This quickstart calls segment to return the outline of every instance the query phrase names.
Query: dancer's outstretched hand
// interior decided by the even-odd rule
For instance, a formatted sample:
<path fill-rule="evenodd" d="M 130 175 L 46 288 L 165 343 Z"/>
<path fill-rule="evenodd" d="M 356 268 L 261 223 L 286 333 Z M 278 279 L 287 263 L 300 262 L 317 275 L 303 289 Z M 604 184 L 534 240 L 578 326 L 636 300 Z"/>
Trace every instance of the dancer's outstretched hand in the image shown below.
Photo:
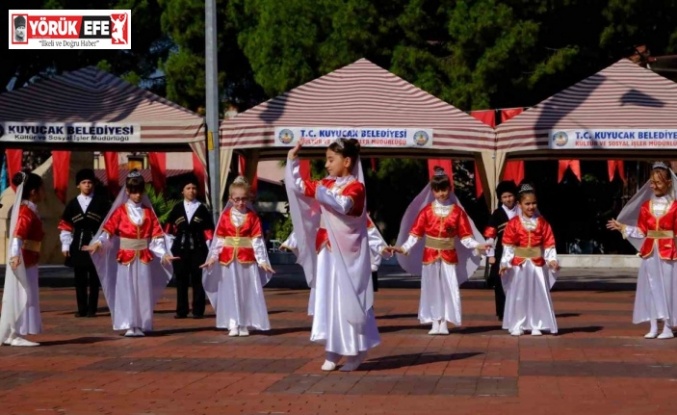
<path fill-rule="evenodd" d="M 200 269 L 209 268 L 215 263 L 217 259 L 215 258 L 211 258 L 199 267 Z"/>
<path fill-rule="evenodd" d="M 296 158 L 303 144 L 302 140 L 299 140 L 296 144 L 288 153 L 288 159 L 292 160 Z"/>
<path fill-rule="evenodd" d="M 263 263 L 265 264 L 260 264 L 259 267 L 265 271 L 271 273 L 271 274 L 275 274 L 275 272 L 271 265 L 267 263 Z"/>
<path fill-rule="evenodd" d="M 492 244 L 485 243 L 483 244 L 479 244 L 475 249 L 480 252 L 483 253 L 485 253 L 489 251 L 493 246 Z"/>
<path fill-rule="evenodd" d="M 507 267 L 501 267 L 499 270 L 499 274 L 500 276 L 504 276 L 505 272 L 506 273 L 508 269 Z"/>
<path fill-rule="evenodd" d="M 101 247 L 102 246 L 100 242 L 95 242 L 97 243 L 82 246 L 81 250 L 86 251 L 92 253 L 96 253 Z"/>
<path fill-rule="evenodd" d="M 181 257 L 176 257 L 169 254 L 166 254 L 162 257 L 161 262 L 162 264 L 167 265 L 172 263 L 173 261 L 181 259 L 179 258 Z"/>
<path fill-rule="evenodd" d="M 21 257 L 19 256 L 15 256 L 11 258 L 10 259 L 9 263 L 12 269 L 12 270 L 16 270 L 21 263 Z"/>
<path fill-rule="evenodd" d="M 608 228 L 606 229 L 613 230 L 622 231 L 623 225 L 615 219 L 612 219 L 608 221 L 606 227 Z"/>
<path fill-rule="evenodd" d="M 406 254 L 406 252 L 402 247 L 398 246 L 391 246 L 385 249 L 389 250 L 389 252 L 393 253 Z"/>
<path fill-rule="evenodd" d="M 549 268 L 554 271 L 559 271 L 561 268 L 558 262 L 553 260 L 554 261 L 549 261 L 548 264 Z"/>

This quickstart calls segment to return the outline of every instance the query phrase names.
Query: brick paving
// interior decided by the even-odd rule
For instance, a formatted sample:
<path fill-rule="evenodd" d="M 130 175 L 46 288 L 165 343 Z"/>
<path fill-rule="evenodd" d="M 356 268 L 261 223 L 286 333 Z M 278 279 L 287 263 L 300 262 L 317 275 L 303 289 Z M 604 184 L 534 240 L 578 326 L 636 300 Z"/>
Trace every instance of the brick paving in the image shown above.
<path fill-rule="evenodd" d="M 109 314 L 103 309 L 97 319 L 74 318 L 74 293 L 70 287 L 42 287 L 41 296 L 45 334 L 32 337 L 44 345 L 36 348 L 0 347 L 0 414 L 168 414 L 398 414 L 499 413 L 503 415 L 533 413 L 566 414 L 674 414 L 677 385 L 677 339 L 663 341 L 642 339 L 647 328 L 630 324 L 634 292 L 625 289 L 587 290 L 584 283 L 577 288 L 552 293 L 560 327 L 560 335 L 516 338 L 506 334 L 493 316 L 493 292 L 485 289 L 462 289 L 464 328 L 452 328 L 450 336 L 429 336 L 416 319 L 419 291 L 414 288 L 385 288 L 376 294 L 376 310 L 383 344 L 372 352 L 359 371 L 324 373 L 319 370 L 323 357 L 323 348 L 308 341 L 311 320 L 305 314 L 309 291 L 301 289 L 275 288 L 265 289 L 273 330 L 265 334 L 254 332 L 247 338 L 229 338 L 227 332 L 213 328 L 213 314 L 204 320 L 177 320 L 173 319 L 174 289 L 168 288 L 155 313 L 156 332 L 144 338 L 128 339 L 111 330 Z"/>

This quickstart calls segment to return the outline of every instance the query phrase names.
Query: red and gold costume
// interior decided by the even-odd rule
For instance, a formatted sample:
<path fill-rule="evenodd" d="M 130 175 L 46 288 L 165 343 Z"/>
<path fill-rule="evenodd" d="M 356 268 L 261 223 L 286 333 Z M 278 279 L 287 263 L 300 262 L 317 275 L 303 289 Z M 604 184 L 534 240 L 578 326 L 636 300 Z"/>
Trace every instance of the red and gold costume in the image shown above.
<path fill-rule="evenodd" d="M 14 235 L 14 237 L 22 240 L 22 250 L 23 262 L 27 268 L 37 265 L 40 255 L 41 244 L 45 235 L 43 229 L 41 220 L 37 214 L 27 206 L 25 202 L 21 204 Z"/>
<path fill-rule="evenodd" d="M 241 226 L 237 226 L 232 222 L 231 215 L 232 206 L 221 215 L 221 219 L 217 226 L 216 233 L 216 237 L 224 240 L 224 244 L 219 256 L 219 262 L 224 265 L 228 265 L 236 259 L 240 263 L 246 264 L 256 262 L 255 252 L 252 242 L 253 238 L 262 238 L 261 222 L 257 214 L 251 211 L 246 212 L 244 221 Z"/>
<path fill-rule="evenodd" d="M 510 262 L 514 266 L 519 266 L 528 259 L 532 261 L 534 265 L 542 267 L 546 264 L 543 255 L 544 250 L 550 248 L 555 248 L 555 239 L 551 228 L 547 221 L 540 216 L 536 218 L 536 225 L 534 229 L 530 230 L 526 228 L 522 222 L 520 214 L 509 221 L 505 229 L 502 240 L 504 247 L 511 246 L 514 250 L 514 256 Z"/>
<path fill-rule="evenodd" d="M 665 213 L 661 216 L 653 215 L 652 200 L 648 200 L 642 204 L 639 214 L 637 227 L 646 237 L 642 245 L 639 253 L 642 258 L 647 258 L 651 256 L 655 247 L 658 246 L 658 253 L 661 259 L 668 260 L 673 260 L 677 259 L 677 250 L 675 242 L 675 230 L 677 226 L 677 203 L 673 201 Z"/>
<path fill-rule="evenodd" d="M 449 264 L 456 264 L 458 261 L 458 256 L 455 249 L 455 238 L 463 239 L 468 237 L 473 238 L 473 232 L 467 215 L 464 210 L 455 205 L 451 205 L 449 212 L 443 216 L 439 215 L 434 212 L 433 204 L 431 203 L 424 207 L 419 213 L 410 231 L 410 235 L 419 238 L 425 237 L 425 245 L 422 261 L 424 265 L 432 263 L 440 259 Z"/>
<path fill-rule="evenodd" d="M 340 189 L 339 190 L 339 195 L 341 196 L 350 198 L 353 202 L 351 208 L 347 214 L 350 216 L 360 216 L 365 206 L 365 198 L 366 194 L 364 185 L 357 180 L 351 180 Z M 308 197 L 316 198 L 315 197 L 316 190 L 318 185 L 324 186 L 328 189 L 333 189 L 336 183 L 336 179 L 332 178 L 326 178 L 319 181 L 304 180 L 304 194 Z"/>
<path fill-rule="evenodd" d="M 319 253 L 325 246 L 329 249 L 331 249 L 331 246 L 327 230 L 324 228 L 319 228 L 316 238 L 316 252 Z M 367 217 L 367 229 L 373 229 L 375 225 L 369 217 Z"/>
<path fill-rule="evenodd" d="M 156 216 L 151 208 L 146 206 L 142 206 L 143 214 L 143 220 L 141 224 L 137 225 L 133 223 L 129 216 L 127 204 L 121 204 L 113 213 L 107 222 L 103 225 L 103 230 L 110 235 L 115 235 L 120 237 L 120 248 L 117 255 L 117 261 L 125 265 L 131 263 L 138 257 L 141 262 L 145 264 L 152 262 L 154 256 L 149 249 L 149 245 L 152 239 L 159 237 L 163 237 L 164 235 Z"/>

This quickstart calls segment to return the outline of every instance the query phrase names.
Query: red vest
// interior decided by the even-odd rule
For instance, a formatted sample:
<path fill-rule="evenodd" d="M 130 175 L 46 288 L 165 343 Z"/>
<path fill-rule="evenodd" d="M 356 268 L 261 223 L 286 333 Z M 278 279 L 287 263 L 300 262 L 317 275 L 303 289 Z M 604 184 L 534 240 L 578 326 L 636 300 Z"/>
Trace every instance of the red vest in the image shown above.
<path fill-rule="evenodd" d="M 22 256 L 25 267 L 36 266 L 39 260 L 41 243 L 44 237 L 44 233 L 41 219 L 26 204 L 22 203 L 20 209 L 15 230 L 14 236 L 22 240 Z"/>
<path fill-rule="evenodd" d="M 357 180 L 352 180 L 343 186 L 340 192 L 340 195 L 349 197 L 353 200 L 353 205 L 348 213 L 349 216 L 360 216 L 365 206 L 365 198 L 366 194 L 364 185 Z M 319 181 L 304 180 L 305 190 L 305 196 L 315 198 L 316 186 L 321 185 L 329 189 L 333 188 L 337 180 L 325 178 Z"/>
<path fill-rule="evenodd" d="M 547 221 L 540 215 L 537 219 L 537 224 L 534 230 L 527 230 L 523 225 L 520 216 L 518 215 L 510 220 L 506 226 L 502 239 L 503 247 L 512 246 L 515 251 L 515 255 L 511 262 L 512 266 L 519 266 L 529 258 L 536 266 L 541 266 L 545 265 L 545 261 L 543 257 L 543 250 L 547 248 L 555 248 L 555 239 L 551 228 Z"/>
<path fill-rule="evenodd" d="M 455 239 L 460 238 L 473 237 L 472 230 L 467 214 L 460 208 L 456 205 L 452 205 L 449 213 L 445 216 L 436 215 L 433 209 L 433 203 L 426 206 L 420 211 L 414 224 L 411 229 L 410 234 L 418 238 L 425 238 L 425 246 L 423 254 L 423 264 L 430 264 L 441 259 L 447 263 L 454 264 L 458 262 L 458 257 L 455 248 Z"/>
<path fill-rule="evenodd" d="M 222 215 L 216 230 L 216 237 L 224 240 L 224 245 L 219 257 L 220 264 L 229 265 L 236 257 L 239 263 L 252 263 L 256 262 L 254 251 L 252 244 L 252 239 L 262 237 L 261 223 L 259 218 L 253 211 L 248 211 L 242 225 L 236 228 L 231 219 L 231 208 L 227 208 Z"/>
<path fill-rule="evenodd" d="M 125 265 L 132 263 L 138 257 L 141 262 L 145 264 L 152 262 L 154 256 L 148 248 L 148 246 L 153 238 L 163 236 L 163 232 L 156 216 L 152 209 L 146 206 L 142 207 L 144 215 L 142 223 L 139 225 L 134 224 L 130 218 L 127 209 L 127 205 L 123 204 L 116 209 L 108 220 L 104 225 L 102 229 L 110 235 L 115 235 L 121 238 L 121 246 L 117 255 L 117 261 Z M 125 249 L 126 242 L 142 244 L 145 244 L 145 248 Z"/>
<path fill-rule="evenodd" d="M 674 233 L 676 230 L 675 222 L 677 219 L 677 203 L 673 201 L 664 215 L 657 217 L 652 214 L 651 205 L 651 200 L 643 203 L 640 209 L 637 226 L 646 237 L 641 247 L 640 254 L 641 258 L 647 258 L 651 256 L 655 247 L 657 246 L 660 258 L 666 260 L 673 260 L 677 259 L 677 251 L 675 245 L 675 237 Z"/>

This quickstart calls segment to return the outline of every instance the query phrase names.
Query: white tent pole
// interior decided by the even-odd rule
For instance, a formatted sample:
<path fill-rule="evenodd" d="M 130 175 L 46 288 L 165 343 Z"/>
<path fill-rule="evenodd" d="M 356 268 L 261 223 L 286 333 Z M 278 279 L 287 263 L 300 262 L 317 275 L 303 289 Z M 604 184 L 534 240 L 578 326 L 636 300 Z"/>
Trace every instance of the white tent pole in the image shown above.
<path fill-rule="evenodd" d="M 220 190 L 219 135 L 219 99 L 218 88 L 217 45 L 216 0 L 205 0 L 205 36 L 206 88 L 206 113 L 207 135 L 207 145 L 209 165 L 209 177 L 212 212 L 215 224 L 218 219 L 220 202 L 219 200 Z"/>

